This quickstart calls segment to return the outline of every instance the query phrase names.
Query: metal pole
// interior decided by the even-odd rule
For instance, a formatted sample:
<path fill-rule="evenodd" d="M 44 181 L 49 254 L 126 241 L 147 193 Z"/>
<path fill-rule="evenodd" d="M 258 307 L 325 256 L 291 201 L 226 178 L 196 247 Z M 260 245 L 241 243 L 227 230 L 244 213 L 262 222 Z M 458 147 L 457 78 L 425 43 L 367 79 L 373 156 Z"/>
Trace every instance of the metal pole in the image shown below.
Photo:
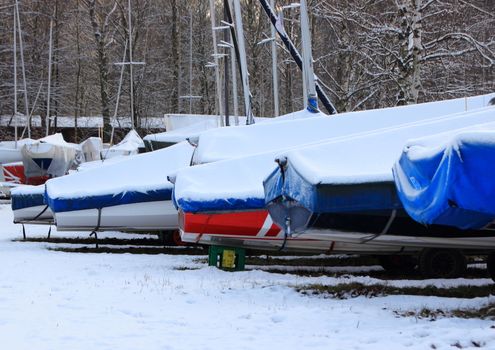
<path fill-rule="evenodd" d="M 233 98 L 234 120 L 235 126 L 239 125 L 239 117 L 238 96 L 237 77 L 236 54 L 234 40 L 234 38 L 232 34 L 232 30 L 230 30 L 230 41 L 232 44 L 230 51 L 231 58 L 232 84 Z M 228 0 L 229 7 L 232 8 L 232 0 Z M 232 19 L 227 19 L 228 22 Z"/>
<path fill-rule="evenodd" d="M 15 148 L 17 149 L 18 132 L 17 111 L 17 37 L 17 27 L 16 10 L 14 7 L 14 32 L 13 30 L 14 38 L 13 46 L 14 62 L 14 118 L 15 138 Z"/>
<path fill-rule="evenodd" d="M 216 92 L 217 96 L 216 103 L 216 112 L 219 116 L 219 125 L 224 126 L 223 120 L 222 115 L 223 117 L 223 111 L 222 98 L 220 78 L 219 67 L 219 63 L 217 45 L 215 26 L 216 26 L 215 13 L 215 7 L 214 0 L 210 0 L 210 15 L 212 30 L 213 49 L 214 53 L 213 55 L 215 67 L 215 72 Z"/>
<path fill-rule="evenodd" d="M 131 6 L 131 0 L 128 0 L 128 15 L 129 19 L 128 20 L 129 42 L 129 57 L 130 65 L 129 63 L 130 75 L 130 98 L 131 120 L 131 128 L 133 129 L 135 128 L 134 111 L 134 104 L 133 97 L 134 99 L 133 80 L 133 69 L 132 46 L 132 23 Z"/>
<path fill-rule="evenodd" d="M 240 62 L 242 74 L 242 78 L 244 99 L 246 116 L 247 117 L 246 124 L 254 124 L 254 119 L 252 114 L 251 99 L 249 87 L 249 79 L 247 67 L 247 62 L 243 29 L 241 9 L 240 6 L 240 0 L 234 0 L 234 4 L 235 22 L 238 39 L 238 43 L 240 55 Z"/>
<path fill-rule="evenodd" d="M 271 7 L 266 0 L 259 0 L 262 7 L 269 18 L 272 24 L 275 28 L 281 40 L 289 52 L 300 69 L 302 69 L 302 60 L 301 56 L 288 36 L 284 29 L 279 24 L 279 19 Z M 325 108 L 330 114 L 336 114 L 337 112 L 335 108 L 328 97 L 317 82 L 316 87 L 317 94 Z"/>
<path fill-rule="evenodd" d="M 27 89 L 26 77 L 24 59 L 23 49 L 22 34 L 20 20 L 18 4 L 17 0 L 15 2 L 17 21 L 19 40 L 19 46 L 21 57 L 21 66 L 23 79 L 24 97 L 25 113 L 25 117 L 28 118 L 29 114 L 28 94 Z M 28 132 L 28 137 L 30 138 L 31 136 L 30 121 L 26 119 L 27 126 Z"/>
<path fill-rule="evenodd" d="M 192 12 L 190 9 L 189 13 L 190 19 L 190 24 L 189 22 L 190 27 L 189 34 L 189 97 L 189 114 L 192 114 L 192 71 L 193 67 L 192 62 L 193 56 L 192 52 L 193 48 L 192 44 L 193 30 L 192 24 L 193 26 L 192 17 Z"/>
<path fill-rule="evenodd" d="M 53 24 L 53 20 L 52 18 L 50 22 L 49 43 L 49 54 L 48 73 L 48 77 L 47 98 L 47 102 L 46 123 L 46 135 L 47 137 L 49 133 L 50 113 L 50 103 L 51 81 L 52 59 L 52 36 Z"/>
<path fill-rule="evenodd" d="M 122 64 L 121 69 L 119 82 L 117 94 L 116 99 L 116 106 L 114 112 L 113 118 L 114 122 L 117 118 L 117 115 L 119 106 L 121 91 L 125 64 Z M 126 40 L 125 44 L 124 53 L 123 57 L 122 62 L 125 62 L 127 47 L 128 41 Z M 113 134 L 112 132 L 111 141 L 113 138 Z"/>
<path fill-rule="evenodd" d="M 277 61 L 278 61 L 277 57 L 276 36 L 276 31 L 274 26 L 270 26 L 271 30 L 271 38 L 273 38 L 271 43 L 272 63 L 272 71 L 273 91 L 274 113 L 275 117 L 279 116 L 279 97 L 278 76 Z M 275 2 L 274 0 L 270 0 L 270 6 L 274 9 Z"/>
<path fill-rule="evenodd" d="M 303 70 L 303 77 L 306 83 L 307 94 L 305 97 L 305 107 L 307 107 L 307 99 L 311 96 L 316 96 L 315 80 L 315 76 L 313 68 L 313 63 L 311 45 L 311 38 L 309 26 L 309 20 L 306 0 L 300 0 L 301 31 L 302 41 Z"/>
<path fill-rule="evenodd" d="M 236 65 L 235 58 L 235 49 L 233 45 L 231 49 L 230 48 L 231 61 L 232 81 L 233 99 L 234 117 L 234 121 L 235 125 L 239 125 L 239 121 L 238 102 L 237 79 Z"/>
<path fill-rule="evenodd" d="M 225 54 L 224 59 L 224 102 L 225 122 L 225 126 L 230 126 L 229 113 L 229 69 L 228 62 L 229 58 L 228 56 L 229 48 L 225 48 L 224 51 Z M 228 21 L 227 17 L 227 12 L 228 0 L 224 0 L 224 21 Z M 224 41 L 228 43 L 229 37 L 228 30 L 224 30 Z"/>

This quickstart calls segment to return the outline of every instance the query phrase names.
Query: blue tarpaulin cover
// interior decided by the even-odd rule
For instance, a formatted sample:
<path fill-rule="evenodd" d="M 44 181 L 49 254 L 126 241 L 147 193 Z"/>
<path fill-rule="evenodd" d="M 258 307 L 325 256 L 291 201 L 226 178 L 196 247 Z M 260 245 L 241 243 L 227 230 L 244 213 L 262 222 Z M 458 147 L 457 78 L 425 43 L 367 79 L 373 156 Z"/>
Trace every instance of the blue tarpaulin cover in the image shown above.
<path fill-rule="evenodd" d="M 124 191 L 120 193 L 97 195 L 91 195 L 74 198 L 59 198 L 46 195 L 47 203 L 49 205 L 53 212 L 62 212 L 79 210 L 101 208 L 119 205 L 146 202 L 171 200 L 171 195 L 172 189 L 168 186 L 164 187 L 166 188 L 150 190 L 146 192 L 132 191 Z"/>
<path fill-rule="evenodd" d="M 12 210 L 17 210 L 32 207 L 46 205 L 43 192 L 38 193 L 11 193 L 11 204 Z"/>
<path fill-rule="evenodd" d="M 194 148 L 186 142 L 182 142 L 173 146 L 156 151 L 128 157 L 114 158 L 104 163 L 99 162 L 85 170 L 58 178 L 49 180 L 46 184 L 46 202 L 54 213 L 90 209 L 94 209 L 135 203 L 171 200 L 172 184 L 167 181 L 167 175 L 189 165 L 192 154 Z"/>
<path fill-rule="evenodd" d="M 400 158 L 394 166 L 393 173 L 399 196 L 405 209 L 412 218 L 421 223 L 428 224 L 439 224 L 453 226 L 463 229 L 480 229 L 495 219 L 495 131 L 471 131 L 457 134 L 440 142 L 423 141 L 419 140 L 415 144 L 413 140 L 405 148 Z"/>
<path fill-rule="evenodd" d="M 401 208 L 401 204 L 396 194 L 393 182 L 389 181 L 366 182 L 360 183 L 348 184 L 336 183 L 322 183 L 312 184 L 310 180 L 304 178 L 288 160 L 283 171 L 279 168 L 272 172 L 264 181 L 265 197 L 266 204 L 282 196 L 289 199 L 297 201 L 301 205 L 314 213 L 337 213 L 362 211 L 371 210 L 381 210 Z"/>

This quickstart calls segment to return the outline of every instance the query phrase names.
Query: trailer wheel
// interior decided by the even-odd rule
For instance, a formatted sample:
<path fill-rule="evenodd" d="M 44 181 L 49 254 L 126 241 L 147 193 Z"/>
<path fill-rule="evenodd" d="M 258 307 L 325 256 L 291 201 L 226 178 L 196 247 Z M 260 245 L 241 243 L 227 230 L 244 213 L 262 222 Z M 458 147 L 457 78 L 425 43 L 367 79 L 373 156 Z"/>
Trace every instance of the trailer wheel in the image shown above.
<path fill-rule="evenodd" d="M 487 258 L 487 269 L 491 278 L 495 281 L 495 252 L 493 252 L 489 254 Z"/>
<path fill-rule="evenodd" d="M 402 273 L 410 274 L 414 271 L 418 263 L 416 258 L 412 256 L 404 255 L 381 255 L 383 256 L 378 256 L 378 260 L 380 265 L 388 272 L 395 274 Z"/>
<path fill-rule="evenodd" d="M 466 271 L 467 263 L 465 256 L 460 250 L 452 249 L 441 249 L 427 248 L 422 251 L 419 258 L 419 268 L 422 275 L 431 278 L 455 278 L 461 276 Z"/>

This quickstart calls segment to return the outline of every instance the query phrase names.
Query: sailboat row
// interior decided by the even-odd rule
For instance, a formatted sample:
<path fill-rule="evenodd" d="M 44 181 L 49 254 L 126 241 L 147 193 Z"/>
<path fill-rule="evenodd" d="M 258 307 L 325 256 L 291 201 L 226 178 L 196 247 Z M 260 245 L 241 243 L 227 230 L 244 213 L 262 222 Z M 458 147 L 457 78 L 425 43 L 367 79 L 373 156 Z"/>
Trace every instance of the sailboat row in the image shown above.
<path fill-rule="evenodd" d="M 495 209 L 490 201 L 495 191 L 490 175 L 495 159 L 495 106 L 488 103 L 495 95 L 490 94 L 412 105 L 346 113 L 330 116 L 319 110 L 305 1 L 301 1 L 302 61 L 305 105 L 303 110 L 268 120 L 257 120 L 252 116 L 239 1 L 234 1 L 236 23 L 227 23 L 227 29 L 236 28 L 240 57 L 247 125 L 227 127 L 212 126 L 207 119 L 202 127 L 198 125 L 146 137 L 150 152 L 142 154 L 131 151 L 144 146 L 137 138 L 134 130 L 116 147 L 107 161 L 89 163 L 76 172 L 49 180 L 41 186 L 13 191 L 12 207 L 17 221 L 55 224 L 59 230 L 148 232 L 179 231 L 183 241 L 188 243 L 317 253 L 403 254 L 422 256 L 421 262 L 432 261 L 435 250 L 451 249 L 453 259 L 464 254 L 492 254 L 495 250 L 495 233 L 490 226 L 495 219 Z"/>

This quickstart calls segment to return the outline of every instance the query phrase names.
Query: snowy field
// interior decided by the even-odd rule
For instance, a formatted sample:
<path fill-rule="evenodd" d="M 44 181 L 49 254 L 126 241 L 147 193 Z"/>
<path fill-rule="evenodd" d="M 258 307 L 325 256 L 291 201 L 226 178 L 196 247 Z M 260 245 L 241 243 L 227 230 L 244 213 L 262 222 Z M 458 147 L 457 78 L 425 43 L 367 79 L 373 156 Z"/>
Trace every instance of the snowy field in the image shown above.
<path fill-rule="evenodd" d="M 17 242 L 11 240 L 22 237 L 22 227 L 12 224 L 10 205 L 0 204 L 0 257 L 2 265 L 0 276 L 0 336 L 2 349 L 289 349 L 440 349 L 475 348 L 495 349 L 495 322 L 489 320 L 440 317 L 433 321 L 426 318 L 396 316 L 410 311 L 417 312 L 425 308 L 448 311 L 463 308 L 479 308 L 495 301 L 495 296 L 471 299 L 413 296 L 359 297 L 342 300 L 304 295 L 296 291 L 295 287 L 311 284 L 335 285 L 341 283 L 386 284 L 396 286 L 422 286 L 433 284 L 438 286 L 487 285 L 493 282 L 487 278 L 446 280 L 383 280 L 366 276 L 379 267 L 348 267 L 350 274 L 337 277 L 307 277 L 290 274 L 277 274 L 255 269 L 244 272 L 228 273 L 207 266 L 198 260 L 198 256 L 179 255 L 83 254 L 47 250 L 54 244 Z M 27 235 L 46 235 L 47 227 L 27 226 Z M 78 235 L 52 231 L 53 237 Z M 333 272 L 347 268 L 328 268 L 329 276 Z"/>

